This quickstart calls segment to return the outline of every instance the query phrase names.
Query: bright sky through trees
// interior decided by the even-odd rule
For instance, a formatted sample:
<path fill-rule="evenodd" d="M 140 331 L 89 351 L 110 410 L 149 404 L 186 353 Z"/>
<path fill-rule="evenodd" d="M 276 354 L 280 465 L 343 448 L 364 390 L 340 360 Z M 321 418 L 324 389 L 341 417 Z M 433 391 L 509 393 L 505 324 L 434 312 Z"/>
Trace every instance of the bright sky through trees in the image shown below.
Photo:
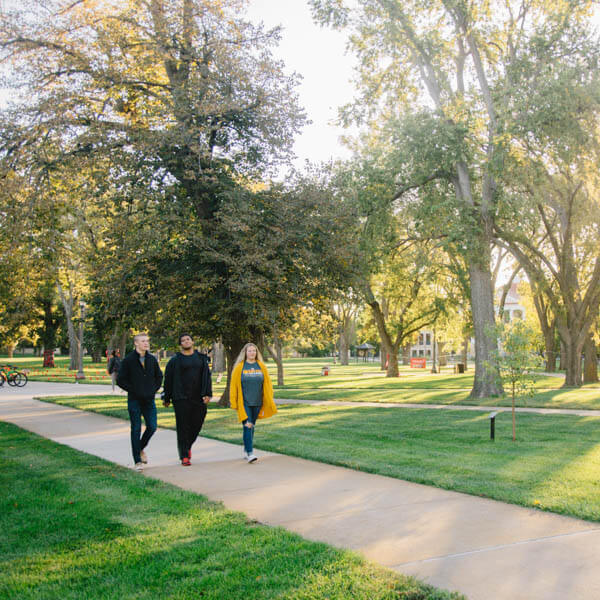
<path fill-rule="evenodd" d="M 341 145 L 339 136 L 344 134 L 344 130 L 334 125 L 339 107 L 353 99 L 354 89 L 351 82 L 353 57 L 345 53 L 346 33 L 320 27 L 313 22 L 307 0 L 251 0 L 247 15 L 249 19 L 255 22 L 261 21 L 269 28 L 281 25 L 283 29 L 280 45 L 274 51 L 274 55 L 284 61 L 288 72 L 294 71 L 302 75 L 303 79 L 300 89 L 300 101 L 312 122 L 296 140 L 295 151 L 298 157 L 296 164 L 300 167 L 305 160 L 318 161 L 349 156 L 349 151 Z"/>

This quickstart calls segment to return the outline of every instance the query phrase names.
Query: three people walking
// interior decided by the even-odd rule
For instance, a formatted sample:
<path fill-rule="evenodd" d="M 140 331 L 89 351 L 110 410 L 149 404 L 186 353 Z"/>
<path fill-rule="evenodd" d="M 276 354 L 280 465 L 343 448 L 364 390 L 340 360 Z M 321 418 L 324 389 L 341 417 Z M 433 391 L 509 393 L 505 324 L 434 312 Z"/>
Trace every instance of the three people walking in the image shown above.
<path fill-rule="evenodd" d="M 182 334 L 179 339 L 180 351 L 172 357 L 166 366 L 163 403 L 167 408 L 172 401 L 176 420 L 177 442 L 179 457 L 183 466 L 189 466 L 191 462 L 191 449 L 201 430 L 207 413 L 207 406 L 212 396 L 211 374 L 208 364 L 208 357 L 194 349 L 194 343 L 192 337 L 188 334 Z"/>
<path fill-rule="evenodd" d="M 212 384 L 207 355 L 199 353 L 194 347 L 193 338 L 188 334 L 182 334 L 179 339 L 180 350 L 167 364 L 165 373 L 163 403 L 167 408 L 172 402 L 175 411 L 178 454 L 183 466 L 191 465 L 191 449 L 201 430 L 207 413 L 207 406 L 212 396 Z M 123 359 L 118 368 L 115 352 L 108 367 L 111 373 L 118 371 L 115 383 L 128 393 L 128 409 L 131 427 L 131 446 L 135 468 L 140 471 L 148 461 L 145 449 L 157 428 L 157 416 L 155 396 L 164 378 L 158 362 L 149 351 L 149 338 L 146 333 L 134 335 L 134 350 Z M 267 418 L 277 413 L 271 380 L 260 351 L 254 343 L 246 343 L 233 366 L 230 385 L 230 407 L 237 411 L 238 420 L 243 426 L 243 456 L 250 463 L 257 461 L 253 448 L 255 426 L 258 419 Z M 145 429 L 142 436 L 141 427 L 142 416 L 145 423 Z"/>
<path fill-rule="evenodd" d="M 117 385 L 128 392 L 128 409 L 131 427 L 131 447 L 136 470 L 141 471 L 148 461 L 145 449 L 150 439 L 157 429 L 157 414 L 155 402 L 155 396 L 162 383 L 163 375 L 157 360 L 149 351 L 149 336 L 143 332 L 134 336 L 134 350 L 123 359 L 117 377 Z M 145 430 L 141 436 L 141 419 L 143 415 L 145 423 Z"/>
<path fill-rule="evenodd" d="M 243 429 L 244 458 L 250 463 L 255 462 L 257 458 L 253 451 L 253 443 L 255 427 L 257 419 L 267 418 L 278 412 L 274 400 L 273 387 L 263 359 L 256 345 L 248 342 L 243 348 L 234 364 L 230 384 L 230 407 L 237 411 L 238 421 L 242 423 Z"/>

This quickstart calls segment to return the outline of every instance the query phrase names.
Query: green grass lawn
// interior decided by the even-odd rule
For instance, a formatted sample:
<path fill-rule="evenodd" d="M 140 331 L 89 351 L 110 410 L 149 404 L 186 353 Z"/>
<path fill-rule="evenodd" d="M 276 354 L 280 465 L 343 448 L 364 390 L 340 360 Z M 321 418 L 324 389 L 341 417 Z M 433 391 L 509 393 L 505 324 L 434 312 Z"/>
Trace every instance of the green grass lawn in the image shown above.
<path fill-rule="evenodd" d="M 54 358 L 55 368 L 43 368 L 43 358 L 30 356 L 19 356 L 8 359 L 4 356 L 0 358 L 0 364 L 6 364 L 13 365 L 21 369 L 27 369 L 28 379 L 34 381 L 67 382 L 72 384 L 75 380 L 76 370 L 68 370 L 70 360 L 68 356 L 58 356 Z M 106 366 L 105 362 L 99 363 L 92 363 L 90 357 L 84 357 L 84 373 L 87 377 L 81 383 L 102 384 L 111 384 L 111 379 L 106 371 Z"/>
<path fill-rule="evenodd" d="M 517 414 L 517 442 L 511 442 L 511 412 L 503 412 L 496 418 L 496 442 L 490 442 L 488 413 L 459 410 L 408 409 L 388 407 L 287 405 L 281 407 L 277 416 L 258 422 L 255 443 L 258 448 L 413 481 L 592 520 L 600 522 L 600 417 Z M 241 427 L 236 421 L 234 411 L 210 406 L 203 433 L 208 437 L 241 444 Z M 128 419 L 125 398 L 116 396 L 53 398 L 54 402 Z M 159 426 L 174 428 L 173 410 L 159 407 Z"/>
<path fill-rule="evenodd" d="M 377 567 L 354 554 L 304 539 L 283 529 L 263 526 L 204 498 L 28 433 L 10 424 L 0 423 L 0 531 L 0 597 L 14 599 L 84 599 L 151 598 L 234 600 L 246 598 L 303 600 L 338 599 L 440 600 L 461 598 Z"/>
<path fill-rule="evenodd" d="M 473 381 L 473 368 L 464 374 L 454 374 L 451 367 L 445 367 L 440 374 L 432 374 L 423 370 L 400 366 L 400 378 L 387 378 L 375 363 L 353 363 L 347 366 L 333 365 L 323 359 L 292 359 L 285 362 L 285 386 L 276 387 L 276 397 L 285 399 L 330 400 L 436 404 L 454 404 L 496 406 L 511 406 L 510 398 L 470 399 L 469 395 Z M 517 405 L 532 407 L 600 409 L 600 385 L 594 384 L 575 389 L 561 389 L 565 379 L 559 376 L 540 376 L 536 383 L 536 393 L 533 398 L 520 398 Z M 330 366 L 331 372 L 330 376 L 320 376 L 321 368 L 324 364 Z M 271 364 L 271 372 L 276 371 Z"/>
<path fill-rule="evenodd" d="M 454 374 L 451 367 L 443 368 L 440 374 L 431 374 L 420 369 L 400 368 L 400 378 L 387 378 L 376 363 L 354 362 L 347 366 L 333 365 L 328 359 L 316 358 L 302 359 L 289 359 L 285 361 L 285 385 L 275 387 L 276 397 L 284 399 L 329 400 L 432 404 L 455 404 L 497 406 L 511 406 L 510 398 L 470 399 L 469 394 L 473 380 L 473 368 L 465 374 Z M 533 398 L 518 399 L 518 406 L 553 408 L 600 409 L 600 384 L 594 384 L 575 389 L 561 389 L 565 379 L 558 376 L 540 376 L 536 384 L 537 391 Z M 41 370 L 41 359 L 35 356 L 13 359 L 15 365 L 31 369 L 30 378 L 35 381 L 51 381 L 74 382 L 75 372 L 68 370 L 68 357 L 56 358 L 57 369 Z M 84 368 L 87 383 L 110 383 L 110 377 L 106 374 L 104 365 L 92 364 L 87 356 Z M 225 379 L 218 384 L 213 374 L 213 388 L 216 396 L 224 390 Z M 330 376 L 321 376 L 321 368 L 325 365 L 331 366 Z M 276 368 L 271 360 L 268 365 L 274 381 L 276 381 Z M 163 370 L 167 361 L 162 361 Z"/>

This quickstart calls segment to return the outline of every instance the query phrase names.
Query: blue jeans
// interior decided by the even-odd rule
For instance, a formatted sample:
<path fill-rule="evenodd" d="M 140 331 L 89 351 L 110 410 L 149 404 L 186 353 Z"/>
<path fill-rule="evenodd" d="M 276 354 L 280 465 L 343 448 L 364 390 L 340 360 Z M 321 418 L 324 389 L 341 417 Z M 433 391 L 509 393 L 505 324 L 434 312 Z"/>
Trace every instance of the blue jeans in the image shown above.
<path fill-rule="evenodd" d="M 245 427 L 248 422 L 255 424 L 258 418 L 258 414 L 259 414 L 263 406 L 249 406 L 244 403 L 244 408 L 248 417 L 249 418 L 242 422 L 243 428 L 243 440 L 245 452 L 249 454 L 253 452 L 253 440 L 255 427 Z"/>
<path fill-rule="evenodd" d="M 131 444 L 134 463 L 141 463 L 141 452 L 147 445 L 150 439 L 157 429 L 157 412 L 154 398 L 143 403 L 133 398 L 128 398 L 128 410 L 130 418 L 131 428 Z M 140 438 L 141 430 L 141 418 L 143 414 L 145 425 L 145 431 Z"/>

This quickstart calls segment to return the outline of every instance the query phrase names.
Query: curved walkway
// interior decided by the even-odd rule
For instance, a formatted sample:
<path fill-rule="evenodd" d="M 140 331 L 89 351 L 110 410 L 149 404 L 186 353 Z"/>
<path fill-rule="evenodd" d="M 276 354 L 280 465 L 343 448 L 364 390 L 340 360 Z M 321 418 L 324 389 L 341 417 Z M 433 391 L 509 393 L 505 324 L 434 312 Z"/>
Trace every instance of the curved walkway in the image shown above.
<path fill-rule="evenodd" d="M 159 429 L 148 449 L 150 463 L 144 474 L 210 497 L 263 523 L 282 526 L 307 538 L 358 551 L 371 560 L 403 573 L 414 575 L 437 586 L 461 591 L 471 600 L 594 600 L 600 597 L 600 524 L 593 523 L 468 495 L 268 452 L 260 452 L 260 461 L 250 466 L 241 459 L 241 447 L 201 437 L 194 447 L 193 466 L 185 469 L 178 465 L 174 430 Z M 106 394 L 106 386 L 32 383 L 25 388 L 0 388 L 0 418 L 50 439 L 125 466 L 131 466 L 128 423 L 122 420 L 35 400 L 32 396 Z"/>

